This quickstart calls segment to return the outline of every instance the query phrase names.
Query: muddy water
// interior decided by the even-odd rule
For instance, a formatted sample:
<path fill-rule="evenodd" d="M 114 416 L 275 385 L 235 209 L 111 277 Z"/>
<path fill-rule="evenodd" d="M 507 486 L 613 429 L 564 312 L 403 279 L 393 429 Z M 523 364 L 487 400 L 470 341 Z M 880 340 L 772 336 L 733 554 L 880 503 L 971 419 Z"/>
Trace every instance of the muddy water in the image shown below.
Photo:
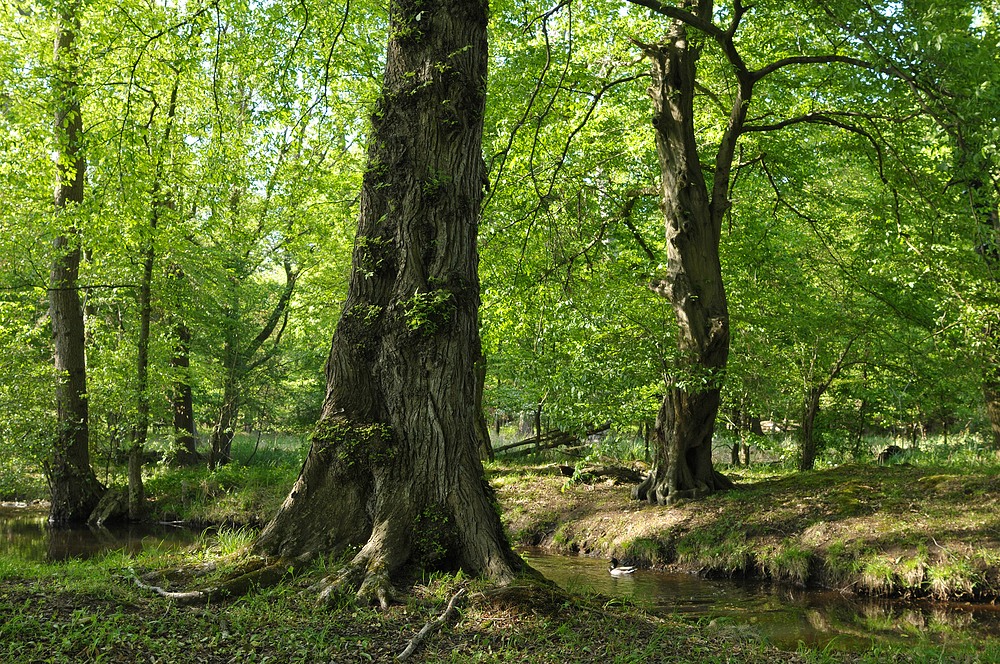
<path fill-rule="evenodd" d="M 703 579 L 691 574 L 639 571 L 627 577 L 613 577 L 608 573 L 607 562 L 589 558 L 548 555 L 536 550 L 523 550 L 522 554 L 533 567 L 563 588 L 627 599 L 659 613 L 677 613 L 720 625 L 747 626 L 776 646 L 794 650 L 801 643 L 814 647 L 857 652 L 882 644 L 902 645 L 931 642 L 936 644 L 1000 637 L 1000 606 L 951 603 L 910 602 L 852 597 L 833 591 L 801 590 L 723 580 Z"/>
<path fill-rule="evenodd" d="M 70 528 L 50 528 L 47 522 L 47 511 L 41 508 L 6 503 L 0 505 L 0 557 L 8 557 L 31 561 L 59 561 L 76 558 L 85 558 L 111 551 L 122 551 L 132 554 L 136 554 L 149 547 L 171 548 L 190 544 L 198 538 L 198 533 L 190 530 L 161 524 L 125 525 L 103 528 L 78 527 Z"/>

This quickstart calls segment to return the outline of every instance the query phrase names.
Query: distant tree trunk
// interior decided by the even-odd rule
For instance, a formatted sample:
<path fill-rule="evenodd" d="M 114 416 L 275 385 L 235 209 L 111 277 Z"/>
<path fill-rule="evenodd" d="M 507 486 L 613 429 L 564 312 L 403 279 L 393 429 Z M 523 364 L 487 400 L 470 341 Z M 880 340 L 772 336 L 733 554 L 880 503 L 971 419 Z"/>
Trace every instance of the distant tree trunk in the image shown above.
<path fill-rule="evenodd" d="M 323 597 L 337 589 L 356 590 L 362 600 L 387 602 L 391 590 L 389 576 L 408 563 L 425 568 L 462 568 L 505 583 L 514 579 L 524 567 L 507 542 L 479 457 L 484 432 L 477 406 L 481 361 L 477 229 L 485 175 L 481 149 L 487 57 L 486 45 L 487 3 L 482 0 L 451 0 L 418 4 L 405 0 L 390 2 L 390 33 L 382 92 L 374 112 L 349 289 L 327 364 L 327 396 L 306 462 L 287 500 L 256 542 L 259 552 L 290 557 L 341 552 L 359 546 L 347 566 L 324 581 Z"/>
<path fill-rule="evenodd" d="M 643 46 L 652 63 L 652 82 L 649 89 L 654 109 L 653 118 L 661 176 L 661 203 L 666 223 L 667 275 L 654 289 L 671 301 L 678 327 L 679 364 L 665 384 L 665 395 L 655 423 L 654 472 L 632 492 L 634 497 L 661 505 L 731 487 L 732 483 L 712 467 L 712 442 L 722 382 L 729 352 L 729 319 L 719 256 L 722 217 L 728 207 L 728 184 L 734 146 L 746 114 L 752 88 L 752 80 L 739 71 L 733 113 L 716 160 L 715 180 L 710 193 L 701 166 L 694 124 L 696 63 L 701 51 L 689 41 L 685 24 L 675 19 L 664 43 Z M 711 3 L 702 2 L 695 12 L 703 21 L 712 22 Z"/>
<path fill-rule="evenodd" d="M 799 470 L 804 471 L 813 469 L 817 453 L 817 442 L 815 436 L 815 420 L 820 408 L 820 399 L 848 365 L 847 360 L 858 335 L 856 334 L 846 344 L 839 356 L 830 368 L 825 380 L 821 383 L 814 383 L 819 345 L 818 340 L 807 372 L 804 376 L 805 386 L 803 404 L 803 418 L 800 435 L 800 451 Z"/>
<path fill-rule="evenodd" d="M 194 465 L 200 461 L 201 457 L 197 450 L 196 429 L 193 408 L 193 399 L 190 376 L 190 350 L 191 334 L 189 328 L 182 322 L 177 321 L 174 326 L 174 351 L 170 362 L 175 375 L 170 395 L 173 429 L 173 442 L 167 458 L 170 465 Z"/>
<path fill-rule="evenodd" d="M 749 417 L 749 432 L 752 436 L 759 437 L 763 437 L 764 433 L 762 428 L 760 416 L 754 415 Z M 743 448 L 743 464 L 748 467 L 750 466 L 750 460 L 751 446 L 748 441 L 744 441 Z"/>
<path fill-rule="evenodd" d="M 223 400 L 220 407 L 218 419 L 215 424 L 211 436 L 211 448 L 209 462 L 209 467 L 213 469 L 231 462 L 231 448 L 235 433 L 236 421 L 239 415 L 240 401 L 238 379 L 241 373 L 235 366 L 231 365 L 239 362 L 234 345 L 227 342 L 223 355 L 227 363 L 227 372 L 223 387 Z"/>
<path fill-rule="evenodd" d="M 149 236 L 143 258 L 143 269 L 140 282 L 138 299 L 140 324 L 137 353 L 137 369 L 136 396 L 137 416 L 128 457 L 128 515 L 130 520 L 137 521 L 143 519 L 145 508 L 145 496 L 142 481 L 143 451 L 148 434 L 150 411 L 148 388 L 149 344 L 152 306 L 151 297 L 151 287 L 155 256 L 153 238 Z M 151 236 L 155 233 L 157 222 L 157 214 L 154 210 L 149 229 Z"/>
<path fill-rule="evenodd" d="M 286 260 L 284 265 L 286 282 L 278 301 L 272 309 L 267 320 L 257 335 L 248 343 L 242 344 L 233 332 L 228 332 L 223 349 L 223 365 L 226 371 L 223 388 L 223 399 L 217 420 L 211 435 L 211 446 L 208 466 L 213 469 L 232 460 L 231 448 L 241 408 L 245 401 L 241 392 L 249 374 L 273 357 L 278 348 L 288 321 L 289 304 L 293 295 L 299 272 Z M 268 350 L 263 345 L 273 338 Z"/>
<path fill-rule="evenodd" d="M 150 415 L 149 382 L 149 355 L 152 309 L 152 286 L 156 254 L 155 242 L 160 220 L 164 213 L 172 207 L 169 197 L 163 195 L 164 161 L 163 151 L 168 149 L 173 122 L 176 112 L 179 81 L 179 75 L 173 85 L 169 102 L 162 142 L 156 149 L 150 149 L 150 155 L 155 160 L 155 172 L 151 192 L 151 214 L 143 252 L 143 267 L 139 286 L 138 303 L 140 326 L 137 353 L 137 369 L 136 394 L 137 418 L 129 454 L 128 469 L 128 512 L 130 521 L 139 521 L 145 517 L 145 495 L 142 479 L 143 453 L 148 435 Z"/>
<path fill-rule="evenodd" d="M 69 221 L 69 227 L 54 240 L 49 293 L 49 309 L 54 341 L 54 360 L 56 372 L 57 433 L 46 467 L 51 492 L 50 523 L 61 524 L 85 522 L 104 493 L 104 488 L 97 479 L 90 464 L 84 318 L 77 283 L 81 254 L 78 236 L 73 224 Z M 54 124 L 57 148 L 57 181 L 54 200 L 60 219 L 70 213 L 72 205 L 83 203 L 86 165 L 83 148 L 83 126 L 79 91 L 76 78 L 76 56 L 73 37 L 80 29 L 78 2 L 70 0 L 58 3 L 59 22 L 54 54 L 55 72 L 52 83 L 56 111 Z"/>
<path fill-rule="evenodd" d="M 984 400 L 992 434 L 992 445 L 995 450 L 1000 450 L 1000 379 L 988 373 L 983 383 Z"/>
<path fill-rule="evenodd" d="M 542 428 L 541 419 L 543 404 L 539 402 L 534 412 L 533 427 L 534 433 L 536 440 L 536 452 L 540 450 L 541 439 L 542 435 Z"/>
<path fill-rule="evenodd" d="M 811 470 L 814 466 L 817 450 L 815 435 L 815 420 L 820 408 L 820 398 L 826 388 L 819 386 L 814 386 L 808 390 L 804 404 L 802 423 L 800 432 L 801 438 L 801 452 L 799 466 L 800 471 Z"/>

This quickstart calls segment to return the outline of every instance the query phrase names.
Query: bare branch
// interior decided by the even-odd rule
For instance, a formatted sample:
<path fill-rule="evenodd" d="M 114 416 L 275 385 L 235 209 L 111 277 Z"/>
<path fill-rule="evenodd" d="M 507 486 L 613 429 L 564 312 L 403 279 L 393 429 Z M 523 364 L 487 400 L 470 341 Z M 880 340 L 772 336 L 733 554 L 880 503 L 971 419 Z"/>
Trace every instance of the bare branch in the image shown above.
<path fill-rule="evenodd" d="M 826 113 L 808 113 L 804 115 L 792 118 L 771 125 L 753 126 L 744 126 L 744 132 L 754 132 L 771 131 L 798 124 L 806 123 L 823 125 L 836 127 L 863 137 L 869 142 L 875 151 L 877 158 L 879 175 L 883 183 L 888 182 L 884 170 L 884 158 L 881 144 L 871 133 L 862 128 L 837 119 Z M 866 117 L 858 113 L 859 117 Z"/>
<path fill-rule="evenodd" d="M 455 609 L 456 603 L 466 592 L 466 588 L 461 588 L 455 594 L 449 602 L 444 612 L 436 619 L 425 624 L 418 634 L 412 638 L 405 650 L 396 657 L 397 661 L 403 661 L 409 658 L 420 644 L 430 632 L 440 628 L 448 619 L 451 614 Z"/>

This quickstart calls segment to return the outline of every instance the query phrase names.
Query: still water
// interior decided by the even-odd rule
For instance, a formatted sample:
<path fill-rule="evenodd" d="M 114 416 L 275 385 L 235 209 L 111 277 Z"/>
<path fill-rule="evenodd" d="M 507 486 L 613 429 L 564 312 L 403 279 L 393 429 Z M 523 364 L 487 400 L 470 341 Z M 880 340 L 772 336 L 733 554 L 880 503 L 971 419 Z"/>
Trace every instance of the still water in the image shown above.
<path fill-rule="evenodd" d="M 747 625 L 774 645 L 786 649 L 794 649 L 801 643 L 814 647 L 848 651 L 867 650 L 878 644 L 904 645 L 908 643 L 930 642 L 938 644 L 1000 637 L 1000 606 L 921 602 L 854 597 L 834 591 L 801 590 L 758 583 L 706 579 L 690 574 L 640 570 L 627 577 L 612 577 L 608 572 L 608 563 L 599 559 L 550 555 L 534 549 L 520 551 L 530 565 L 563 588 L 580 592 L 592 592 L 611 597 L 628 599 L 657 613 L 676 613 L 718 624 Z"/>
<path fill-rule="evenodd" d="M 145 548 L 173 548 L 190 544 L 198 539 L 198 533 L 189 529 L 155 524 L 125 524 L 108 528 L 95 528 L 84 526 L 69 528 L 52 528 L 48 526 L 46 509 L 20 505 L 0 504 L 0 557 L 9 557 L 30 561 L 61 561 L 76 558 L 85 558 L 111 551 L 123 551 L 133 555 L 139 553 Z"/>
<path fill-rule="evenodd" d="M 520 551 L 531 566 L 562 587 L 577 592 L 589 592 L 628 600 L 660 613 L 677 613 L 708 622 L 747 626 L 780 648 L 795 649 L 801 642 L 814 647 L 853 651 L 866 650 L 879 643 L 900 645 L 928 641 L 944 645 L 952 641 L 1000 637 L 1000 606 L 951 603 L 910 602 L 853 597 L 836 592 L 817 590 L 805 591 L 761 584 L 705 579 L 689 574 L 640 570 L 627 577 L 612 577 L 607 570 L 607 562 L 591 558 L 550 555 L 534 548 Z M 91 528 L 55 529 L 48 527 L 46 510 L 0 503 L 0 557 L 34 561 L 59 561 L 89 557 L 111 551 L 122 551 L 133 555 L 150 548 L 165 549 L 187 546 L 199 540 L 199 531 L 165 525 L 124 525 L 112 528 Z"/>

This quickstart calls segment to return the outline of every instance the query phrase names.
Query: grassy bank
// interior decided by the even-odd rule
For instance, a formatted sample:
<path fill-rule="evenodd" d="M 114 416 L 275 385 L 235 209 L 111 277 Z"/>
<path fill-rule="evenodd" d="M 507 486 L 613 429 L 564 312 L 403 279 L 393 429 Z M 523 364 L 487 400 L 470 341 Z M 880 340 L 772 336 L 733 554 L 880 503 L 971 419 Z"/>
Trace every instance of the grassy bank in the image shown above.
<path fill-rule="evenodd" d="M 561 552 L 620 558 L 645 566 L 674 565 L 712 575 L 760 577 L 800 586 L 817 585 L 868 594 L 993 601 L 1000 593 L 1000 465 L 963 466 L 902 464 L 883 466 L 854 464 L 803 473 L 784 470 L 730 470 L 739 485 L 735 490 L 665 508 L 629 500 L 630 487 L 610 484 L 573 485 L 549 467 L 498 467 L 493 472 L 509 530 L 517 543 L 546 546 Z"/>

